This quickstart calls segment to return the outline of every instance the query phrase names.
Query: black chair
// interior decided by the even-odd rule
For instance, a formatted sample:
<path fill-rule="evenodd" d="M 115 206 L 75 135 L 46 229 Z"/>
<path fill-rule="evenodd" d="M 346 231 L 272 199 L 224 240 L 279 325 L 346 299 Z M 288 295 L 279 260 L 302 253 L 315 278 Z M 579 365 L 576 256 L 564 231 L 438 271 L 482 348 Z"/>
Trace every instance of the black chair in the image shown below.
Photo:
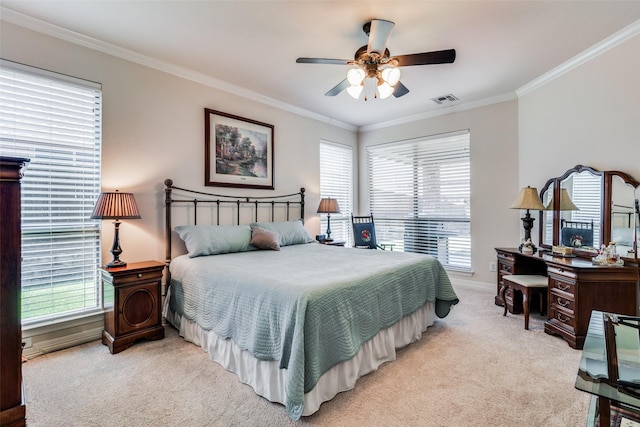
<path fill-rule="evenodd" d="M 593 247 L 593 220 L 589 222 L 569 221 L 562 219 L 561 224 L 561 242 L 563 246 L 578 247 L 586 246 Z"/>
<path fill-rule="evenodd" d="M 365 216 L 355 216 L 351 213 L 351 217 L 354 239 L 354 247 L 358 248 L 377 249 L 385 250 L 382 246 L 378 245 L 376 239 L 374 219 L 372 214 Z"/>

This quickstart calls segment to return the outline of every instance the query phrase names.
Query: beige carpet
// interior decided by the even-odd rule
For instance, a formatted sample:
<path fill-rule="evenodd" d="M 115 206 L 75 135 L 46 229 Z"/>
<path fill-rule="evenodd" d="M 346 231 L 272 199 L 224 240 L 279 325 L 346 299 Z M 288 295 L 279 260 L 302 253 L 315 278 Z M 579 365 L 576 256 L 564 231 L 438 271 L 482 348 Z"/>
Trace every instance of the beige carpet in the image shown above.
<path fill-rule="evenodd" d="M 282 407 L 256 395 L 250 387 L 239 383 L 237 377 L 210 360 L 200 348 L 183 341 L 174 329 L 168 326 L 165 340 L 139 343 L 114 356 L 98 341 L 32 359 L 23 365 L 26 393 L 28 426 L 286 426 L 290 425 L 337 426 L 585 426 L 590 400 L 588 395 L 573 388 L 581 351 L 571 349 L 562 339 L 544 334 L 542 317 L 532 313 L 529 332 L 524 330 L 522 315 L 502 317 L 502 309 L 493 304 L 494 295 L 491 289 L 458 284 L 455 288 L 461 300 L 448 317 L 440 320 L 424 334 L 422 340 L 400 351 L 396 361 L 382 365 L 377 371 L 360 379 L 353 390 L 342 393 L 323 405 L 317 413 L 298 422 L 290 420 Z"/>

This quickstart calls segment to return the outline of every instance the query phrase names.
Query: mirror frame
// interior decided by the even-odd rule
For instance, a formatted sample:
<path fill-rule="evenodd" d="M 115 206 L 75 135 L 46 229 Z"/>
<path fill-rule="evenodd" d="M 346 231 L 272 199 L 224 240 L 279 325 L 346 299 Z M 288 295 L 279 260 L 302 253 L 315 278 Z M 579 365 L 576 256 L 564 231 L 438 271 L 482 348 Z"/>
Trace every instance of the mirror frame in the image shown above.
<path fill-rule="evenodd" d="M 628 174 L 620 171 L 600 171 L 592 167 L 580 165 L 576 166 L 566 171 L 562 176 L 551 178 L 547 181 L 540 191 L 539 195 L 541 199 L 550 186 L 553 186 L 553 241 L 551 245 L 543 242 L 544 216 L 544 211 L 540 211 L 539 220 L 539 247 L 550 250 L 552 245 L 560 245 L 560 215 L 559 204 L 561 183 L 572 174 L 587 171 L 595 175 L 602 176 L 601 212 L 602 222 L 601 227 L 600 246 L 607 244 L 611 240 L 613 185 L 613 177 L 618 176 L 627 184 L 633 186 L 637 192 L 640 183 Z M 592 251 L 574 249 L 573 253 L 578 256 L 591 257 L 594 255 Z M 625 258 L 635 263 L 638 258 L 638 236 L 634 233 L 635 239 L 634 243 L 635 249 L 634 258 Z"/>

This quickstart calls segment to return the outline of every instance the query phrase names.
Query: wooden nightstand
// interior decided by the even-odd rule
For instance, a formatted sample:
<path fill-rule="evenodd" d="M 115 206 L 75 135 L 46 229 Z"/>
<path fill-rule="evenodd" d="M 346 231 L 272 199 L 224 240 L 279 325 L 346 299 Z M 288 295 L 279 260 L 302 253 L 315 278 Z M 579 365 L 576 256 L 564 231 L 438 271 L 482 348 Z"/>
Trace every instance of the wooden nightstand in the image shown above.
<path fill-rule="evenodd" d="M 337 241 L 331 240 L 333 241 L 326 241 L 318 242 L 325 245 L 336 246 L 345 246 L 346 241 Z"/>
<path fill-rule="evenodd" d="M 103 284 L 103 290 L 105 309 L 105 328 L 102 334 L 102 343 L 108 346 L 111 353 L 114 354 L 126 349 L 139 339 L 159 340 L 164 338 L 165 332 L 161 322 L 161 285 L 162 275 L 165 264 L 157 261 L 145 261 L 147 262 L 130 263 L 125 267 L 101 269 Z"/>

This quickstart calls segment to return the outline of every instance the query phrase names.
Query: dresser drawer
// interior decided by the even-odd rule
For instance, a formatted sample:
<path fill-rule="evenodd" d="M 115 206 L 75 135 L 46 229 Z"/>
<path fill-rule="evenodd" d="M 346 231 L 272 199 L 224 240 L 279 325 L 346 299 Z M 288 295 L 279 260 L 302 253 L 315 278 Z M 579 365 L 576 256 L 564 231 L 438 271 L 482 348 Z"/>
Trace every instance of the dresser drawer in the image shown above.
<path fill-rule="evenodd" d="M 549 318 L 548 322 L 550 322 L 563 329 L 571 333 L 575 332 L 575 317 L 572 315 L 559 308 L 555 305 L 551 305 L 549 308 Z"/>
<path fill-rule="evenodd" d="M 507 264 L 500 262 L 499 265 L 499 272 L 505 274 L 513 274 L 514 270 L 513 265 L 511 264 Z"/>
<path fill-rule="evenodd" d="M 571 315 L 574 315 L 575 311 L 575 302 L 572 294 L 567 293 L 559 291 L 556 289 L 551 289 L 549 297 L 549 305 L 555 309 L 560 312 L 567 312 Z"/>
<path fill-rule="evenodd" d="M 549 291 L 553 293 L 553 290 L 558 290 L 572 296 L 575 295 L 575 283 L 568 282 L 549 276 Z"/>

